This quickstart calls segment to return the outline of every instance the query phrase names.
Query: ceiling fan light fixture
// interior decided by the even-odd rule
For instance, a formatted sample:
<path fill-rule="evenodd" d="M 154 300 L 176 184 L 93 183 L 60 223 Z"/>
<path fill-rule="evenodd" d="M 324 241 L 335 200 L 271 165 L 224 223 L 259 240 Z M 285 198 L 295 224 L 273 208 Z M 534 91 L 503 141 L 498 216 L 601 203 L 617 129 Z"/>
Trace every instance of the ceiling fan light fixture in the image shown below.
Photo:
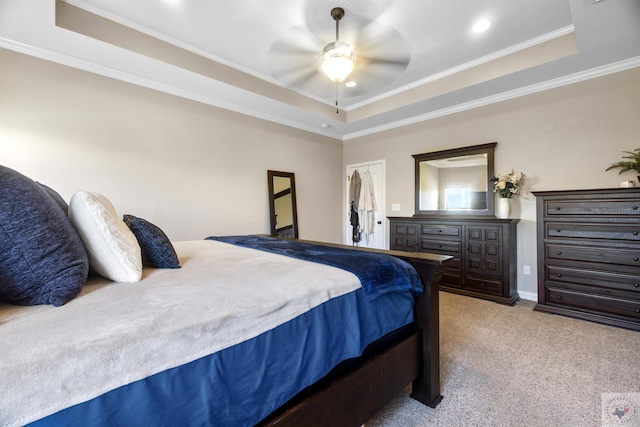
<path fill-rule="evenodd" d="M 357 59 L 350 45 L 347 43 L 339 41 L 335 41 L 326 45 L 323 50 L 321 67 L 323 72 L 328 76 L 330 80 L 336 83 L 339 83 L 346 79 L 350 73 L 354 70 Z"/>

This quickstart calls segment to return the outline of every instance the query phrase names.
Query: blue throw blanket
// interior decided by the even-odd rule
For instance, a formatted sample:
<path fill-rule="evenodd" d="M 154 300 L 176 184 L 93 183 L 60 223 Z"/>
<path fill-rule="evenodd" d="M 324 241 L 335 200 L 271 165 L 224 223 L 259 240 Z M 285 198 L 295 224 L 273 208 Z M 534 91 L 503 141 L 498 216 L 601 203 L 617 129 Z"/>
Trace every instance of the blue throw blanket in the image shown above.
<path fill-rule="evenodd" d="M 214 240 L 245 247 L 271 252 L 335 267 L 351 272 L 358 277 L 366 294 L 372 298 L 388 292 L 410 290 L 415 296 L 423 291 L 422 283 L 417 272 L 409 263 L 389 255 L 347 249 L 321 245 L 254 235 L 245 236 L 212 236 L 205 239 Z"/>

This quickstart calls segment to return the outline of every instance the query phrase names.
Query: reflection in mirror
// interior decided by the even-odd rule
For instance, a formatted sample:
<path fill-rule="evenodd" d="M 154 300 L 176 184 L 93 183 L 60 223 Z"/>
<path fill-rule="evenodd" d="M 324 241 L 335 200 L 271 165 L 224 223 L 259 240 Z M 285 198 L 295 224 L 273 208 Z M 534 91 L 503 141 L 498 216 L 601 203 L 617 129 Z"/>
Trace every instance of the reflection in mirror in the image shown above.
<path fill-rule="evenodd" d="M 268 183 L 269 191 L 271 236 L 298 238 L 297 213 L 294 173 L 282 172 L 268 170 Z"/>
<path fill-rule="evenodd" d="M 496 143 L 488 144 L 414 155 L 416 163 L 416 214 L 460 214 L 493 215 L 495 210 L 494 203 L 494 194 L 489 185 L 489 180 L 493 175 L 493 156 Z"/>

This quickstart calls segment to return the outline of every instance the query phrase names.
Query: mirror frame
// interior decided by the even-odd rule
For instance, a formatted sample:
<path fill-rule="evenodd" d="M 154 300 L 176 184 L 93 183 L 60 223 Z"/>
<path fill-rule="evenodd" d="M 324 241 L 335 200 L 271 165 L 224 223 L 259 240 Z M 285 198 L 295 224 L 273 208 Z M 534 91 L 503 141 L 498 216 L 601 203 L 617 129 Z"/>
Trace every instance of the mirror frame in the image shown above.
<path fill-rule="evenodd" d="M 296 200 L 295 179 L 295 173 L 268 170 L 268 182 L 270 217 L 270 232 L 271 236 L 279 236 L 276 227 L 276 223 L 275 200 L 277 199 L 278 195 L 274 193 L 274 177 L 290 178 L 290 187 L 292 210 L 292 225 L 294 238 L 298 238 L 297 202 Z"/>
<path fill-rule="evenodd" d="M 494 153 L 497 142 L 493 142 L 485 144 L 425 153 L 413 155 L 415 162 L 415 216 L 427 216 L 440 215 L 444 216 L 461 215 L 495 216 L 495 195 L 489 180 L 494 177 Z M 443 159 L 453 157 L 457 157 L 477 154 L 487 154 L 487 198 L 486 202 L 487 209 L 454 210 L 450 211 L 444 210 L 420 210 L 420 163 L 424 161 Z"/>

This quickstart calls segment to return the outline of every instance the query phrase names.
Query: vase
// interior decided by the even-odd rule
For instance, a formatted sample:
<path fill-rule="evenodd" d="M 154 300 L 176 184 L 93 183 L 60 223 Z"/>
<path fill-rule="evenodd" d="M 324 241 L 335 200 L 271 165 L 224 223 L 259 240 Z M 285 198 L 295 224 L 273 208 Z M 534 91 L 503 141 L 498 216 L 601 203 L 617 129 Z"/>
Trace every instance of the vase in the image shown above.
<path fill-rule="evenodd" d="M 510 214 L 510 199 L 508 198 L 499 198 L 498 209 L 498 218 L 504 219 L 508 219 Z"/>

